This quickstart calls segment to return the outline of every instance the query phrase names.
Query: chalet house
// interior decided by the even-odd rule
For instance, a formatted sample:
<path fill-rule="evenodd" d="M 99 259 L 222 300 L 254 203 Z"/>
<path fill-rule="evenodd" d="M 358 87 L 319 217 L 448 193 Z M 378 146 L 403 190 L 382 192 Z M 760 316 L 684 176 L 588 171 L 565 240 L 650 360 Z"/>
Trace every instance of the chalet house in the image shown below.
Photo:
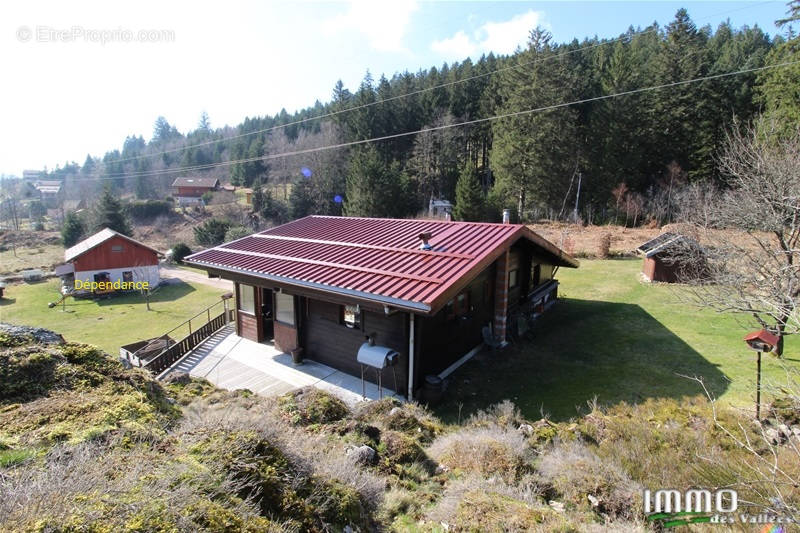
<path fill-rule="evenodd" d="M 202 195 L 207 192 L 213 191 L 219 189 L 219 180 L 215 178 L 183 177 L 177 177 L 172 184 L 173 194 L 179 206 L 202 204 Z"/>
<path fill-rule="evenodd" d="M 34 183 L 35 188 L 39 191 L 42 202 L 49 208 L 55 208 L 62 202 L 62 182 L 57 180 L 41 180 Z"/>
<path fill-rule="evenodd" d="M 643 258 L 642 274 L 645 280 L 651 282 L 679 283 L 688 276 L 702 276 L 704 263 L 702 249 L 695 240 L 680 234 L 665 232 L 638 247 L 637 251 Z"/>
<path fill-rule="evenodd" d="M 439 221 L 310 216 L 187 257 L 185 261 L 214 275 L 235 281 L 236 334 L 257 342 L 273 342 L 279 350 L 296 353 L 356 376 L 362 371 L 360 357 L 367 338 L 377 347 L 396 353 L 393 368 L 401 392 L 412 399 L 428 375 L 446 375 L 482 347 L 485 331 L 493 342 L 505 340 L 509 317 L 525 309 L 540 313 L 556 300 L 558 283 L 554 277 L 559 267 L 578 267 L 577 261 L 524 225 Z"/>
<path fill-rule="evenodd" d="M 83 282 L 148 282 L 150 289 L 159 285 L 159 252 L 131 238 L 110 229 L 106 228 L 65 250 L 65 264 L 57 266 L 55 272 L 62 278 L 62 286 L 70 290 L 76 287 L 76 280 Z M 78 294 L 87 290 L 77 289 Z"/>

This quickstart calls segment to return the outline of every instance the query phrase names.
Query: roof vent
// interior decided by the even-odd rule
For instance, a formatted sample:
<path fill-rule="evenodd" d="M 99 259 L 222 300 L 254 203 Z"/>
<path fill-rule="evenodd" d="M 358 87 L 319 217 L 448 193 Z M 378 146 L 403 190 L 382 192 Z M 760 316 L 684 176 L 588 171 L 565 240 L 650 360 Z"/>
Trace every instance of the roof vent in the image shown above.
<path fill-rule="evenodd" d="M 432 238 L 432 234 L 429 232 L 423 232 L 418 235 L 421 242 L 418 249 L 423 250 L 429 251 L 433 249 L 432 245 L 428 241 Z"/>

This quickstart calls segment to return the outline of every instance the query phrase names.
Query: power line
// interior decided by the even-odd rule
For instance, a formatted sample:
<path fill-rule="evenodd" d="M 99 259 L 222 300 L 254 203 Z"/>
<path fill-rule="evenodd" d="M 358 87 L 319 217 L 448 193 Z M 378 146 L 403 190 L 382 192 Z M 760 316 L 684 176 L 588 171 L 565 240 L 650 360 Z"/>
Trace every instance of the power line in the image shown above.
<path fill-rule="evenodd" d="M 114 163 L 120 163 L 142 159 L 150 158 L 229 141 L 254 135 L 271 132 L 312 121 L 333 117 L 338 115 L 413 96 L 427 92 L 452 86 L 506 71 L 531 66 L 538 63 L 560 58 L 579 52 L 611 44 L 658 31 L 658 28 L 651 28 L 643 31 L 626 34 L 614 39 L 566 51 L 562 53 L 531 61 L 503 67 L 487 72 L 425 88 L 371 102 L 334 111 L 320 115 L 308 117 L 283 124 L 219 139 L 212 140 L 163 151 L 115 160 Z M 725 11 L 697 19 L 702 20 L 775 2 L 776 0 L 765 1 Z"/>
<path fill-rule="evenodd" d="M 471 125 L 547 111 L 582 104 L 668 88 L 766 70 L 800 64 L 800 60 L 706 76 L 624 91 L 608 95 L 604 95 L 524 110 L 451 124 L 430 127 L 412 131 L 387 135 L 360 140 L 269 155 L 181 168 L 113 174 L 100 177 L 76 178 L 72 181 L 87 181 L 154 176 L 198 170 L 204 170 L 237 164 L 271 160 L 286 157 L 300 155 L 394 139 L 417 134 Z"/>

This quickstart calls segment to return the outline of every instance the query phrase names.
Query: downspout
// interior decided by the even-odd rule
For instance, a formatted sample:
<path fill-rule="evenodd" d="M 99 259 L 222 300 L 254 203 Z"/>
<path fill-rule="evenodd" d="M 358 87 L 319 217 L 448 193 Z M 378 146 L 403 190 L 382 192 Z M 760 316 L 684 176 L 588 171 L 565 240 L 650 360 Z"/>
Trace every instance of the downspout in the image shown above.
<path fill-rule="evenodd" d="M 414 371 L 415 335 L 415 316 L 413 313 L 409 313 L 410 318 L 409 337 L 409 367 L 408 384 L 407 401 L 413 401 Z"/>

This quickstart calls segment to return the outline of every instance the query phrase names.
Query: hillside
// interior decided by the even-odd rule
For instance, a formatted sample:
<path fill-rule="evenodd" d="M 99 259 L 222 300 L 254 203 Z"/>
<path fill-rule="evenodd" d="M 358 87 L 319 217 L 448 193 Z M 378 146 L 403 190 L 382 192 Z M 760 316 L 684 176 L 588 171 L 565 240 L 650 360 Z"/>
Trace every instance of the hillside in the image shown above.
<path fill-rule="evenodd" d="M 11 531 L 455 531 L 649 530 L 642 512 L 642 489 L 735 486 L 741 500 L 774 506 L 772 486 L 739 481 L 750 465 L 758 465 L 759 458 L 735 445 L 720 427 L 742 427 L 760 454 L 776 453 L 775 460 L 790 476 L 798 473 L 799 460 L 791 445 L 773 445 L 756 434 L 757 428 L 731 411 L 718 411 L 721 426 L 715 425 L 707 399 L 648 400 L 636 406 L 621 404 L 607 410 L 593 405 L 587 415 L 563 423 L 527 420 L 507 401 L 453 425 L 445 425 L 421 407 L 382 401 L 363 404 L 352 410 L 326 393 L 306 388 L 273 400 L 256 397 L 247 391 L 223 392 L 204 382 L 180 376 L 168 383 L 158 383 L 141 370 L 126 370 L 112 358 L 90 346 L 68 343 L 48 331 L 3 326 L 0 336 L 0 486 L 0 529 Z M 798 490 L 782 488 L 783 513 L 798 508 Z M 797 421 L 798 411 L 791 407 L 780 412 L 783 420 Z"/>

